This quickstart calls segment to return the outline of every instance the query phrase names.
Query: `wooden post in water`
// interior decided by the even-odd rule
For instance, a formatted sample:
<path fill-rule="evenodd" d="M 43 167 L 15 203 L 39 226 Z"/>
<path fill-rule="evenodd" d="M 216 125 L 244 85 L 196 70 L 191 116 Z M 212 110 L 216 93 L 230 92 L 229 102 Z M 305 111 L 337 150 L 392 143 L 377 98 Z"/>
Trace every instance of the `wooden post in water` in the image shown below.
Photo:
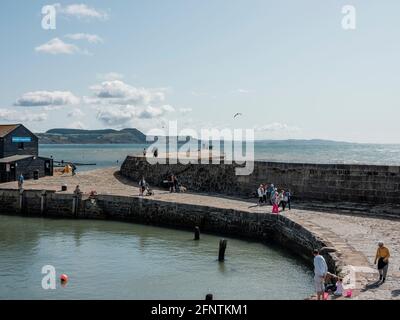
<path fill-rule="evenodd" d="M 218 261 L 220 261 L 220 262 L 224 261 L 225 256 L 225 252 L 227 244 L 227 240 L 225 239 L 221 239 L 219 245 L 219 252 Z"/>
<path fill-rule="evenodd" d="M 207 294 L 205 298 L 206 301 L 210 301 L 213 300 L 213 294 Z"/>
<path fill-rule="evenodd" d="M 197 226 L 196 226 L 194 231 L 195 235 L 194 236 L 194 240 L 200 240 L 200 228 Z"/>

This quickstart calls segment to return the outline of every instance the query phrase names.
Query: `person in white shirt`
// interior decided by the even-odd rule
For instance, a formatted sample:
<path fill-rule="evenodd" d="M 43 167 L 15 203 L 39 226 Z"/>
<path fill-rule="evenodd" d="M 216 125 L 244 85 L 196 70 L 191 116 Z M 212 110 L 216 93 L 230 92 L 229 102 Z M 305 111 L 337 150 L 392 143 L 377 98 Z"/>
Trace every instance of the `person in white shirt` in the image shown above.
<path fill-rule="evenodd" d="M 325 278 L 328 271 L 328 268 L 325 259 L 320 255 L 318 250 L 316 248 L 313 252 L 314 258 L 314 274 L 315 272 L 314 280 L 315 288 L 317 295 L 317 299 L 319 300 L 323 299 L 323 297 L 325 289 L 324 282 L 325 284 Z"/>

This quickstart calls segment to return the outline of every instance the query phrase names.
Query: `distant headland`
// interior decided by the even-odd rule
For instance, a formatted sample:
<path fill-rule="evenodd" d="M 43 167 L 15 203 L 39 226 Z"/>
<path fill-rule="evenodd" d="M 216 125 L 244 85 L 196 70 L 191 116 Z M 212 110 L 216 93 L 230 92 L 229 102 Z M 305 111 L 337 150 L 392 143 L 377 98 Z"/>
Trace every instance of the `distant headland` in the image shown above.
<path fill-rule="evenodd" d="M 109 129 L 95 130 L 72 129 L 58 128 L 49 130 L 44 133 L 38 133 L 36 134 L 39 139 L 39 144 L 129 144 L 139 144 L 146 143 L 146 135 L 137 129 L 133 128 L 128 128 L 120 130 Z"/>
<path fill-rule="evenodd" d="M 119 130 L 111 129 L 88 130 L 82 129 L 54 128 L 56 129 L 51 129 L 43 133 L 35 133 L 38 138 L 40 144 L 141 144 L 152 143 L 147 141 L 146 140 L 146 135 L 136 128 L 127 128 Z M 288 139 L 286 140 L 256 140 L 255 143 L 272 144 L 305 144 L 309 145 L 330 144 L 352 144 L 347 142 L 317 139 L 303 140 L 305 139 Z"/>

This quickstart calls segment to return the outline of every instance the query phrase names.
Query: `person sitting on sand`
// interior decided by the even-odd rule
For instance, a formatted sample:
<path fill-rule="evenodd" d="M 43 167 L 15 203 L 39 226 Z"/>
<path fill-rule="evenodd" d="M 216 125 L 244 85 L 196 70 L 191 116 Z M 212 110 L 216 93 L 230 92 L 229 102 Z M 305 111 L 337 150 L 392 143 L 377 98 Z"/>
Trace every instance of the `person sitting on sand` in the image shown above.
<path fill-rule="evenodd" d="M 336 289 L 334 293 L 335 296 L 342 296 L 343 294 L 344 289 L 343 286 L 343 280 L 342 278 L 338 278 L 337 282 L 336 283 Z"/>
<path fill-rule="evenodd" d="M 337 276 L 329 272 L 328 271 L 325 277 L 325 292 L 332 292 L 336 291 L 337 287 L 336 288 L 336 283 L 338 279 L 338 277 Z"/>
<path fill-rule="evenodd" d="M 388 269 L 390 253 L 387 247 L 385 247 L 383 242 L 379 240 L 378 245 L 378 247 L 374 263 L 375 264 L 378 262 L 377 266 L 380 276 L 379 280 L 383 283 L 385 282 Z"/>

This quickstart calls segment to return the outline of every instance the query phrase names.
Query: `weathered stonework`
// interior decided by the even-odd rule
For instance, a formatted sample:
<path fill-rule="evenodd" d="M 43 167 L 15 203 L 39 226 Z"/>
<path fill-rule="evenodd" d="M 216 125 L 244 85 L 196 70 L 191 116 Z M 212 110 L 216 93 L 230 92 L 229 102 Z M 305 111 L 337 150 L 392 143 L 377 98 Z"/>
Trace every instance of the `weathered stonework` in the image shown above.
<path fill-rule="evenodd" d="M 136 156 L 128 156 L 121 167 L 121 174 L 138 182 L 142 174 L 151 185 L 160 187 L 171 173 L 177 175 L 182 184 L 186 186 L 190 191 L 204 191 L 244 197 L 252 196 L 260 183 L 273 183 L 280 188 L 290 189 L 295 197 L 300 200 L 315 200 L 333 202 L 346 202 L 380 204 L 400 204 L 400 167 L 390 166 L 355 165 L 333 164 L 311 164 L 267 162 L 255 161 L 253 174 L 246 176 L 236 176 L 234 170 L 237 165 L 221 164 L 210 165 L 206 164 L 160 164 L 152 165 L 148 164 L 145 158 Z"/>
<path fill-rule="evenodd" d="M 284 216 L 265 213 L 254 213 L 237 210 L 210 207 L 205 205 L 199 205 L 170 202 L 138 197 L 107 195 L 99 195 L 94 199 L 76 197 L 72 194 L 56 193 L 52 191 L 30 190 L 21 193 L 17 190 L 4 190 L 0 191 L 0 201 L 1 213 L 51 217 L 118 220 L 146 224 L 194 230 L 194 226 L 199 226 L 202 232 L 207 232 L 246 238 L 266 242 L 272 242 L 280 244 L 302 258 L 308 263 L 313 260 L 309 257 L 312 249 L 326 247 L 327 243 L 299 224 Z M 334 253 L 327 253 L 325 256 L 331 271 L 337 272 L 338 260 Z"/>

